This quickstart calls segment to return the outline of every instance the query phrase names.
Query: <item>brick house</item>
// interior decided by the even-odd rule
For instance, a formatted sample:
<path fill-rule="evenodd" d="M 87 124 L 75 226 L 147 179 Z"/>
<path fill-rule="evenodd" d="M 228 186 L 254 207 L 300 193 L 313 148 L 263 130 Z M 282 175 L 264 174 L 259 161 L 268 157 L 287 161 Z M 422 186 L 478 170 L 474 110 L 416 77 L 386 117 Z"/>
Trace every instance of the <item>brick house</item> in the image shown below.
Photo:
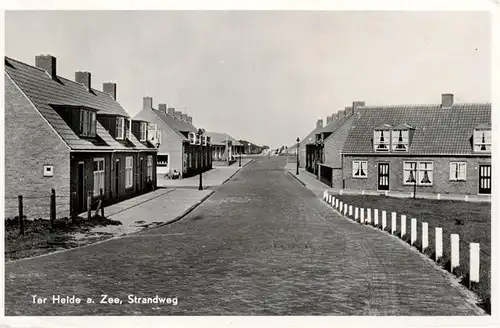
<path fill-rule="evenodd" d="M 343 177 L 346 189 L 370 190 L 383 192 L 387 190 L 412 193 L 415 187 L 416 193 L 431 193 L 468 195 L 491 194 L 491 104 L 472 103 L 468 104 L 455 104 L 453 94 L 443 94 L 441 104 L 433 105 L 385 106 L 375 107 L 369 106 L 361 107 L 355 115 L 343 149 Z"/>
<path fill-rule="evenodd" d="M 144 129 L 146 122 L 133 122 L 127 113 L 116 100 L 116 83 L 104 83 L 102 92 L 92 88 L 90 72 L 75 72 L 75 81 L 57 76 L 56 58 L 49 55 L 40 55 L 35 58 L 36 67 L 5 57 L 5 171 L 6 217 L 16 215 L 17 195 L 24 195 L 24 212 L 27 217 L 47 217 L 50 189 L 56 189 L 57 217 L 80 213 L 87 209 L 87 197 L 90 193 L 94 204 L 102 188 L 106 204 L 129 198 L 156 188 L 155 166 L 157 150 L 147 141 L 147 136 L 132 128 L 139 125 Z"/>
<path fill-rule="evenodd" d="M 306 168 L 310 172 L 312 167 L 310 163 L 308 169 L 308 159 L 310 162 L 311 158 L 307 156 L 307 145 L 316 142 L 316 136 L 317 132 L 323 128 L 323 120 L 319 119 L 316 124 L 316 126 L 307 136 L 302 139 L 299 139 L 298 147 L 299 157 L 299 168 Z M 293 148 L 297 148 L 297 143 L 295 143 Z M 296 156 L 296 151 L 295 154 Z"/>
<path fill-rule="evenodd" d="M 149 130 L 154 132 L 155 138 L 150 140 L 158 146 L 158 153 L 157 174 L 164 175 L 176 171 L 180 173 L 183 178 L 189 177 L 206 171 L 212 168 L 212 164 L 210 139 L 206 134 L 200 135 L 201 130 L 195 127 L 192 123 L 192 117 L 185 114 L 172 108 L 167 108 L 167 104 L 159 104 L 157 109 L 153 108 L 153 99 L 150 97 L 144 97 L 142 110 L 134 118 L 150 122 Z"/>
<path fill-rule="evenodd" d="M 239 140 L 243 148 L 242 151 L 243 154 L 259 154 L 263 151 L 263 147 L 257 145 L 245 140 Z"/>
<path fill-rule="evenodd" d="M 228 134 L 226 133 L 211 132 L 207 132 L 207 135 L 211 138 L 212 150 L 212 158 L 213 162 L 217 165 L 227 165 L 233 163 L 235 160 L 235 156 L 243 153 L 243 144 Z"/>

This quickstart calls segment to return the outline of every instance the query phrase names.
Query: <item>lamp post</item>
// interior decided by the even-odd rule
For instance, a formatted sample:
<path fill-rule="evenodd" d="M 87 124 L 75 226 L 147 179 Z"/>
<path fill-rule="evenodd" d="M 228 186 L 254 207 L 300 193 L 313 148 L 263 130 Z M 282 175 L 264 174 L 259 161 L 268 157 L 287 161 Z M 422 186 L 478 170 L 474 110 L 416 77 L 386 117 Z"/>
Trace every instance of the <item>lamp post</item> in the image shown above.
<path fill-rule="evenodd" d="M 199 186 L 198 190 L 203 190 L 202 179 L 202 172 L 201 165 L 201 161 L 200 159 L 199 161 L 199 167 L 200 171 L 199 176 Z M 200 138 L 202 137 L 203 132 L 200 128 L 198 131 L 198 138 Z M 200 147 L 202 147 L 202 142 L 200 141 Z M 200 140 L 202 139 L 198 139 Z M 201 155 L 200 158 L 201 159 Z"/>
<path fill-rule="evenodd" d="M 297 142 L 297 156 L 296 160 L 297 164 L 296 169 L 296 175 L 299 175 L 299 144 L 300 140 L 298 136 L 296 140 Z"/>

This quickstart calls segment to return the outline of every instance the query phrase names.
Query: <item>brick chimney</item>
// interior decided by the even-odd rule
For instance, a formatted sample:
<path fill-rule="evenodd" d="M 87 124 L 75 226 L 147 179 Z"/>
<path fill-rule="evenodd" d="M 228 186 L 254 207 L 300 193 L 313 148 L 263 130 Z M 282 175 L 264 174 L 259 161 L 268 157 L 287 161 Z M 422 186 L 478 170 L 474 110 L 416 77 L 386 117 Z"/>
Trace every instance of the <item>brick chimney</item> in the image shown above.
<path fill-rule="evenodd" d="M 454 102 L 454 95 L 452 94 L 442 94 L 442 99 L 441 108 L 451 108 Z"/>
<path fill-rule="evenodd" d="M 89 72 L 85 72 L 77 71 L 79 72 L 75 72 L 75 81 L 84 85 L 87 89 L 87 90 L 91 91 L 91 73 Z"/>
<path fill-rule="evenodd" d="M 333 116 L 327 116 L 326 119 L 326 123 L 327 125 L 331 123 L 333 118 Z"/>
<path fill-rule="evenodd" d="M 153 98 L 151 97 L 143 97 L 143 109 L 152 110 L 153 102 Z"/>
<path fill-rule="evenodd" d="M 345 117 L 348 117 L 353 114 L 353 110 L 352 106 L 346 106 L 345 109 Z"/>
<path fill-rule="evenodd" d="M 56 79 L 57 78 L 56 63 L 56 58 L 50 55 L 39 55 L 35 57 L 35 65 L 36 67 L 44 70 L 50 75 L 52 79 Z"/>
<path fill-rule="evenodd" d="M 365 106 L 365 102 L 363 101 L 354 101 L 352 107 L 353 107 L 353 111 L 354 111 L 360 107 Z"/>
<path fill-rule="evenodd" d="M 172 116 L 174 116 L 175 108 L 168 108 L 168 114 Z"/>
<path fill-rule="evenodd" d="M 192 124 L 192 117 L 191 116 L 187 116 L 187 122 L 190 124 Z"/>
<path fill-rule="evenodd" d="M 181 114 L 181 117 L 182 121 L 187 122 L 187 114 Z"/>
<path fill-rule="evenodd" d="M 322 128 L 323 126 L 323 119 L 318 119 L 316 124 L 316 128 Z"/>
<path fill-rule="evenodd" d="M 111 95 L 111 96 L 115 101 L 116 99 L 116 83 L 106 82 L 107 83 L 103 83 L 103 92 Z"/>
<path fill-rule="evenodd" d="M 345 118 L 346 115 L 345 110 L 339 110 L 337 113 L 338 119 L 342 119 Z"/>
<path fill-rule="evenodd" d="M 180 111 L 175 111 L 174 109 L 174 117 L 180 120 L 181 120 L 182 112 Z"/>
<path fill-rule="evenodd" d="M 167 105 L 162 103 L 163 104 L 158 104 L 158 110 L 166 114 L 167 114 Z"/>

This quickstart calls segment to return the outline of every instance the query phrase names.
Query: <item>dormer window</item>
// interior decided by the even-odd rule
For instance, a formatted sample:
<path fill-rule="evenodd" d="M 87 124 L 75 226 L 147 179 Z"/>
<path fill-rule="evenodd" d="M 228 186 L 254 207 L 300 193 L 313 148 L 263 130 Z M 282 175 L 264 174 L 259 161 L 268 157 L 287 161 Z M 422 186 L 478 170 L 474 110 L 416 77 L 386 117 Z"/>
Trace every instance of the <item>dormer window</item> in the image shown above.
<path fill-rule="evenodd" d="M 96 135 L 96 115 L 95 111 L 93 111 L 85 109 L 80 109 L 80 136 L 87 137 L 95 137 Z"/>
<path fill-rule="evenodd" d="M 120 140 L 124 139 L 124 130 L 125 126 L 124 117 L 117 117 L 116 120 L 116 139 Z"/>
<path fill-rule="evenodd" d="M 147 139 L 147 123 L 145 122 L 141 122 L 140 125 L 140 141 L 146 141 Z"/>
<path fill-rule="evenodd" d="M 474 151 L 477 152 L 491 152 L 491 128 L 490 126 L 485 124 L 481 124 L 475 128 L 474 133 L 473 142 L 474 140 Z"/>
<path fill-rule="evenodd" d="M 384 124 L 374 129 L 374 138 L 373 140 L 374 150 L 378 152 L 386 152 L 390 150 L 391 133 L 390 128 L 391 130 L 391 126 L 386 124 Z"/>
<path fill-rule="evenodd" d="M 410 142 L 410 131 L 414 128 L 407 124 L 401 124 L 393 128 L 392 133 L 392 150 L 395 151 L 408 151 Z"/>
<path fill-rule="evenodd" d="M 188 137 L 190 144 L 194 145 L 195 143 L 196 145 L 196 134 L 193 132 L 189 132 L 188 135 Z"/>
<path fill-rule="evenodd" d="M 131 140 L 132 121 L 131 119 L 127 119 L 126 134 L 126 138 L 129 140 Z"/>

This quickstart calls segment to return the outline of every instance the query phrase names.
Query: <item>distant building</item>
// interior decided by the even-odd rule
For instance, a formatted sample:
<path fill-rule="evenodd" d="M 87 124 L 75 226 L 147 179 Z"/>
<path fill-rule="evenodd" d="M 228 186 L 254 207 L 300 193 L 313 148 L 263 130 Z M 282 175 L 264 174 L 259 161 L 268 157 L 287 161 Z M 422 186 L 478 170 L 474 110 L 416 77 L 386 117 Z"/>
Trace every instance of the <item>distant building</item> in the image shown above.
<path fill-rule="evenodd" d="M 206 134 L 211 138 L 212 152 L 212 160 L 214 163 L 214 165 L 227 165 L 235 161 L 236 157 L 243 153 L 243 145 L 237 140 L 231 136 L 227 133 L 207 132 Z"/>

